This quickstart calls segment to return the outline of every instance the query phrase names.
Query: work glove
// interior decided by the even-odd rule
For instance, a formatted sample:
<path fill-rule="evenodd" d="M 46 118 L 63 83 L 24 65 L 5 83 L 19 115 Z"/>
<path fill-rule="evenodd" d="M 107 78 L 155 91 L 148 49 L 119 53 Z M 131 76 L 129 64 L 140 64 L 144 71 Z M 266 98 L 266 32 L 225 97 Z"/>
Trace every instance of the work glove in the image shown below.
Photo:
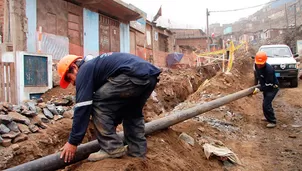
<path fill-rule="evenodd" d="M 253 92 L 253 96 L 254 95 L 260 92 L 260 89 L 259 88 L 255 88 Z"/>

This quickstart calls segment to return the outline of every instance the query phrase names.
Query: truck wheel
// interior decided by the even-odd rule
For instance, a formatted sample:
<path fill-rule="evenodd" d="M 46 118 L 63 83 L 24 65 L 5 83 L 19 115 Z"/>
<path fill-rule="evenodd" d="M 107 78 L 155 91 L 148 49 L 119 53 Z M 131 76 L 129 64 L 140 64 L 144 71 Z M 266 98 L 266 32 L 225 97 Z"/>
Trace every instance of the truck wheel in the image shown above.
<path fill-rule="evenodd" d="M 292 79 L 290 83 L 291 85 L 291 87 L 294 87 L 292 88 L 297 87 L 298 87 L 298 78 L 293 78 L 295 79 Z"/>

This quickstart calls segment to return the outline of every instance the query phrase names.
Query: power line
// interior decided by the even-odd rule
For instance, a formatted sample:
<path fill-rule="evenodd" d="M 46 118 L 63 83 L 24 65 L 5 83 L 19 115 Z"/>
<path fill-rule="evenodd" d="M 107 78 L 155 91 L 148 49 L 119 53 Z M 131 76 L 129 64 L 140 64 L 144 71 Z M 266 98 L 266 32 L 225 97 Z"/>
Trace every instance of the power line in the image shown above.
<path fill-rule="evenodd" d="M 281 1 L 279 0 L 275 0 L 270 2 L 262 4 L 261 4 L 254 6 L 242 8 L 230 10 L 226 10 L 214 11 L 209 11 L 209 13 L 216 12 L 231 12 L 243 10 L 254 8 L 266 5 L 270 4 L 274 2 Z"/>

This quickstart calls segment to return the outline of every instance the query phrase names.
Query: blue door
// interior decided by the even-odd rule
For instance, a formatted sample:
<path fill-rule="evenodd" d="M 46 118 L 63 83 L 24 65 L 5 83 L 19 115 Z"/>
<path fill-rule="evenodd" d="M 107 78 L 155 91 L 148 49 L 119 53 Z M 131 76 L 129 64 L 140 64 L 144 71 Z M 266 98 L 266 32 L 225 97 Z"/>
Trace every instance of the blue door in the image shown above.
<path fill-rule="evenodd" d="M 84 30 L 84 56 L 89 55 L 98 56 L 99 54 L 99 14 L 84 8 L 83 14 Z"/>

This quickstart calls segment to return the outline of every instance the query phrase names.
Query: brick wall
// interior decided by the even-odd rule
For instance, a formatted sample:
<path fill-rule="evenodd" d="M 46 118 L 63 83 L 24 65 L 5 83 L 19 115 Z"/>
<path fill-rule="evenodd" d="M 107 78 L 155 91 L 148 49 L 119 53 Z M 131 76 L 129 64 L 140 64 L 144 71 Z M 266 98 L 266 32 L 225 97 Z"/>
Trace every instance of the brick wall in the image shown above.
<path fill-rule="evenodd" d="M 200 49 L 206 49 L 207 45 L 206 40 L 206 38 L 192 38 L 190 39 L 177 39 L 176 41 L 176 45 L 183 46 L 190 46 Z"/>

